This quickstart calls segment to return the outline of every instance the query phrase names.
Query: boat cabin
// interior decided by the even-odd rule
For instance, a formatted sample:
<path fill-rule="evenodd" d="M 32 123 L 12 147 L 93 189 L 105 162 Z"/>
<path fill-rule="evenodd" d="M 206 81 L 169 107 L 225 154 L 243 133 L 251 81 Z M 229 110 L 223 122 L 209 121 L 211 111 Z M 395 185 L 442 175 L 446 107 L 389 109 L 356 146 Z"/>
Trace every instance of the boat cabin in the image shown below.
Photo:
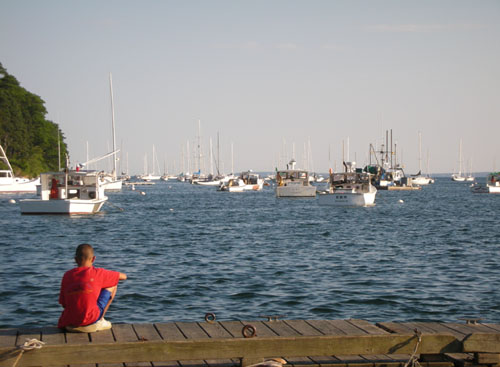
<path fill-rule="evenodd" d="M 278 171 L 276 174 L 276 181 L 277 185 L 282 186 L 286 186 L 289 184 L 297 182 L 298 184 L 302 184 L 306 187 L 309 183 L 309 175 L 307 171 L 299 170 L 286 170 L 282 171 Z"/>
<path fill-rule="evenodd" d="M 41 182 L 41 200 L 62 199 L 70 199 L 74 198 L 86 200 L 99 198 L 104 196 L 99 184 L 99 175 L 97 171 L 69 171 L 68 173 L 62 172 L 49 172 L 40 174 Z"/>

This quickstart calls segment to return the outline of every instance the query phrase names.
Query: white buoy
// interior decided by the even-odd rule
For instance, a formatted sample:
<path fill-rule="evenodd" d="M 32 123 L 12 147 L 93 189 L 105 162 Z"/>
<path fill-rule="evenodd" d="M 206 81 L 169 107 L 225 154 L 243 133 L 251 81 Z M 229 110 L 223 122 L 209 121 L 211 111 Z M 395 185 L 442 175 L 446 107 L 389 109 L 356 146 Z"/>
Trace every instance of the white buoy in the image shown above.
<path fill-rule="evenodd" d="M 141 191 L 140 194 L 144 196 L 145 195 L 147 194 L 143 191 Z"/>
<path fill-rule="evenodd" d="M 401 199 L 400 198 L 399 203 L 403 203 L 405 202 Z"/>
<path fill-rule="evenodd" d="M 13 199 L 11 199 L 10 198 L 9 203 L 14 204 L 17 202 Z"/>
<path fill-rule="evenodd" d="M 174 211 L 174 209 L 172 208 L 168 209 L 171 211 Z"/>
<path fill-rule="evenodd" d="M 135 191 L 135 185 L 132 185 L 131 188 L 132 191 Z"/>

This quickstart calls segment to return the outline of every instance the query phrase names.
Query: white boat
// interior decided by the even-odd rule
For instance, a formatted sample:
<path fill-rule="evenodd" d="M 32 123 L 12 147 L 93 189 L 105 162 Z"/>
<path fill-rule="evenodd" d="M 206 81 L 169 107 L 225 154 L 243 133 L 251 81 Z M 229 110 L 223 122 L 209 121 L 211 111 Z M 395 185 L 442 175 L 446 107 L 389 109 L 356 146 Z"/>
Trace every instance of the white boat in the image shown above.
<path fill-rule="evenodd" d="M 242 172 L 238 178 L 233 178 L 227 181 L 227 183 L 221 183 L 218 189 L 220 191 L 238 192 L 251 191 L 258 191 L 262 190 L 264 184 L 264 180 L 256 173 L 250 172 L 252 171 Z"/>
<path fill-rule="evenodd" d="M 0 144 L 0 159 L 4 162 L 8 169 L 0 170 L 0 193 L 36 193 L 37 187 L 40 183 L 40 179 L 31 179 L 19 177 L 14 176 L 12 168 L 4 150 Z"/>
<path fill-rule="evenodd" d="M 289 164 L 290 165 L 290 169 L 279 171 L 276 174 L 276 197 L 316 197 L 316 187 L 312 185 L 309 179 L 310 176 L 307 170 L 303 170 L 295 169 L 296 161 L 292 159 Z"/>
<path fill-rule="evenodd" d="M 330 173 L 329 189 L 325 192 L 319 192 L 318 201 L 319 205 L 340 206 L 374 206 L 377 189 L 371 183 L 371 174 L 364 172 L 357 172 L 355 168 L 355 162 L 345 162 L 346 171 L 342 173 Z"/>
<path fill-rule="evenodd" d="M 466 177 L 462 175 L 462 139 L 460 139 L 459 146 L 459 169 L 458 173 L 453 173 L 451 176 L 452 181 L 459 182 L 464 182 L 466 181 Z"/>
<path fill-rule="evenodd" d="M 41 180 L 41 199 L 28 199 L 20 200 L 20 209 L 22 214 L 93 214 L 99 212 L 107 198 L 104 194 L 104 189 L 100 184 L 99 173 L 95 171 L 73 171 L 53 172 L 42 173 L 40 176 Z"/>
<path fill-rule="evenodd" d="M 148 165 L 147 154 L 145 155 L 144 160 L 144 174 L 137 177 L 140 179 L 147 182 L 155 180 L 159 180 L 161 179 L 161 175 L 160 174 L 156 174 L 155 167 L 155 162 L 159 172 L 159 169 L 158 160 L 157 160 L 155 151 L 155 147 L 153 144 L 152 153 L 152 172 L 150 173 L 145 173 L 148 171 L 147 167 Z"/>
<path fill-rule="evenodd" d="M 422 172 L 422 168 L 421 139 L 421 132 L 419 132 L 419 171 L 416 175 L 412 175 L 412 183 L 418 185 L 422 186 L 423 185 L 428 185 L 432 183 L 434 183 L 433 182 L 432 178 L 423 175 Z"/>
<path fill-rule="evenodd" d="M 493 172 L 488 175 L 486 182 L 486 185 L 488 188 L 489 193 L 500 193 L 500 172 Z"/>

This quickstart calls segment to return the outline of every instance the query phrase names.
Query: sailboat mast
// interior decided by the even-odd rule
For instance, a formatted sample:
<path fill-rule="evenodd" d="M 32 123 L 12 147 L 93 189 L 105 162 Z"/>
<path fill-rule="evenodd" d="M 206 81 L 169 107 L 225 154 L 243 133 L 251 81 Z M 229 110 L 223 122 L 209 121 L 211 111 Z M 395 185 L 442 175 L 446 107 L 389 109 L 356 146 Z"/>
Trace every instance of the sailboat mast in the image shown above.
<path fill-rule="evenodd" d="M 112 75 L 110 72 L 109 74 L 110 90 L 111 102 L 112 124 L 112 136 L 113 140 L 112 141 L 113 145 L 112 150 L 113 148 L 113 169 L 112 173 L 113 179 L 116 179 L 117 166 L 116 149 L 115 129 L 115 125 L 114 104 L 113 92 L 112 81 Z"/>
<path fill-rule="evenodd" d="M 421 142 L 421 133 L 419 130 L 419 174 L 421 174 L 422 168 L 422 159 Z"/>
<path fill-rule="evenodd" d="M 217 175 L 220 176 L 220 147 L 219 136 L 219 132 L 217 132 Z"/>
<path fill-rule="evenodd" d="M 459 176 L 461 176 L 462 172 L 462 139 L 460 139 L 459 144 Z"/>
<path fill-rule="evenodd" d="M 60 148 L 60 132 L 58 128 L 58 137 L 57 135 L 58 141 L 58 171 L 61 171 L 61 160 L 60 153 L 61 155 Z"/>
<path fill-rule="evenodd" d="M 209 150 L 210 166 L 210 174 L 213 175 L 213 162 L 212 145 L 212 139 L 210 136 L 209 143 L 210 152 Z"/>
<path fill-rule="evenodd" d="M 201 155 L 202 157 L 201 148 L 201 122 L 202 121 L 198 120 L 198 137 L 197 141 L 198 157 L 198 172 L 200 175 L 201 171 Z"/>
<path fill-rule="evenodd" d="M 234 174 L 234 149 L 233 142 L 231 142 L 231 170 L 232 172 L 230 173 Z"/>

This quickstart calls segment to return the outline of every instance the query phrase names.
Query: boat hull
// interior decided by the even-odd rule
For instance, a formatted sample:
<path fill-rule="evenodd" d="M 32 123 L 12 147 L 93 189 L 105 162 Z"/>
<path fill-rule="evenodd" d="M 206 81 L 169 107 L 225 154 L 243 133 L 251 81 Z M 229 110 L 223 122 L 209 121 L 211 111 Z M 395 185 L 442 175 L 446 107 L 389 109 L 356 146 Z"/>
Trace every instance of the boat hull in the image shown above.
<path fill-rule="evenodd" d="M 316 186 L 306 186 L 302 185 L 296 185 L 276 186 L 276 197 L 316 197 Z"/>
<path fill-rule="evenodd" d="M 94 214 L 99 212 L 107 198 L 102 199 L 85 200 L 79 199 L 53 199 L 49 200 L 33 199 L 27 199 L 19 201 L 21 214 L 64 214 L 68 215 L 73 214 Z"/>
<path fill-rule="evenodd" d="M 118 180 L 110 181 L 104 180 L 100 185 L 107 191 L 118 191 L 122 190 L 123 182 L 122 180 Z"/>
<path fill-rule="evenodd" d="M 412 177 L 412 183 L 418 185 L 428 185 L 432 183 L 432 179 L 430 177 L 420 176 L 415 176 L 417 177 Z"/>
<path fill-rule="evenodd" d="M 320 205 L 331 206 L 352 207 L 350 206 L 371 206 L 375 205 L 375 200 L 376 192 L 363 193 L 341 192 L 335 192 L 331 193 L 320 193 L 318 196 L 318 202 Z"/>
<path fill-rule="evenodd" d="M 490 193 L 500 194 L 500 186 L 498 186 L 488 185 L 489 194 Z"/>
<path fill-rule="evenodd" d="M 13 193 L 37 193 L 37 185 L 40 185 L 40 179 L 16 181 L 15 178 L 12 183 L 0 183 L 0 193 L 6 193 L 4 194 Z"/>

